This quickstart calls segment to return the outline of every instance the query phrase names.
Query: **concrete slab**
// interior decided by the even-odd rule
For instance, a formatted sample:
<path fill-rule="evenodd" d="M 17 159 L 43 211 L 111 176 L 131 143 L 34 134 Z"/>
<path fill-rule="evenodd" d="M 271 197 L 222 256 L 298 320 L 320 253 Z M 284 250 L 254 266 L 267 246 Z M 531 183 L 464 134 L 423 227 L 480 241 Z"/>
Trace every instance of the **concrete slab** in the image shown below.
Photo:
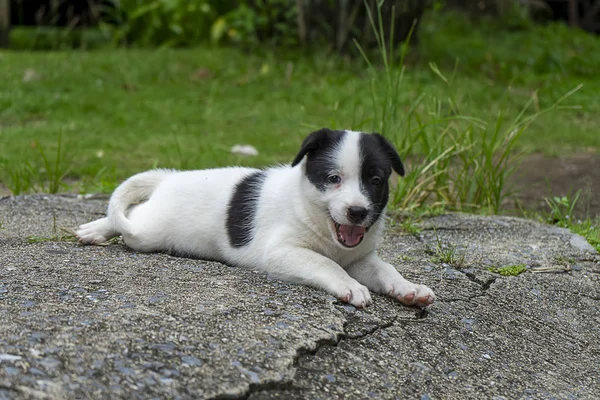
<path fill-rule="evenodd" d="M 390 230 L 380 253 L 408 278 L 431 286 L 439 299 L 428 312 L 406 307 L 382 296 L 374 296 L 374 305 L 362 311 L 342 303 L 321 291 L 276 281 L 262 274 L 210 262 L 134 252 L 118 243 L 102 247 L 85 247 L 61 238 L 60 227 L 72 227 L 104 214 L 106 200 L 85 200 L 70 196 L 33 196 L 0 198 L 0 399 L 137 398 L 363 399 L 368 398 L 598 398 L 600 384 L 600 258 L 586 241 L 566 230 L 516 218 L 449 214 L 425 220 L 416 236 Z M 518 276 L 504 277 L 489 271 L 490 267 L 524 264 L 528 270 Z M 447 263 L 449 249 L 457 256 Z"/>

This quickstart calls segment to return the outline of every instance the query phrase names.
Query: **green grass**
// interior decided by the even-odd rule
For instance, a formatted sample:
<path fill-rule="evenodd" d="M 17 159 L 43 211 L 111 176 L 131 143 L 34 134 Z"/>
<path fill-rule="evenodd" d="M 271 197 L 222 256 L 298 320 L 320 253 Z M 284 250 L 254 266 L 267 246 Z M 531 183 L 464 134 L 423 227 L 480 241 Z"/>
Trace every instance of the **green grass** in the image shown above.
<path fill-rule="evenodd" d="M 481 106 L 496 110 L 504 93 L 501 89 L 510 87 L 510 94 L 505 100 L 511 108 L 523 103 L 526 98 L 534 95 L 533 109 L 542 109 L 570 89 L 582 82 L 584 88 L 571 99 L 572 104 L 580 104 L 582 109 L 571 114 L 563 113 L 547 117 L 533 125 L 520 141 L 522 145 L 551 154 L 558 154 L 571 150 L 590 148 L 596 151 L 600 148 L 600 135 L 596 134 L 599 122 L 600 102 L 596 94 L 600 89 L 600 81 L 596 71 L 600 61 L 600 38 L 575 29 L 571 29 L 561 23 L 537 25 L 520 21 L 500 21 L 486 16 L 473 20 L 460 13 L 432 13 L 424 19 L 421 27 L 418 54 L 420 62 L 434 62 L 444 70 L 456 70 L 456 76 L 476 76 L 482 85 L 489 88 L 487 96 L 482 96 L 478 90 L 466 90 L 459 98 L 471 102 L 481 101 Z M 472 115 L 483 116 L 471 111 Z"/>
<path fill-rule="evenodd" d="M 429 251 L 434 257 L 432 261 L 436 263 L 443 263 L 451 265 L 457 268 L 463 267 L 465 260 L 466 255 L 464 250 L 460 250 L 458 246 L 452 243 L 447 242 L 440 238 L 437 232 L 434 227 L 434 232 L 436 241 L 435 246 L 432 250 Z"/>
<path fill-rule="evenodd" d="M 598 37 L 579 30 L 569 28 L 565 23 L 555 22 L 544 24 L 524 23 L 514 27 L 510 21 L 484 16 L 470 18 L 465 14 L 453 12 L 431 12 L 422 22 L 419 52 L 425 59 L 435 61 L 444 67 L 452 68 L 459 59 L 459 71 L 466 72 L 477 71 L 493 81 L 515 82 L 519 84 L 537 83 L 546 86 L 551 86 L 570 77 L 594 78 L 600 57 L 597 51 Z"/>
<path fill-rule="evenodd" d="M 324 127 L 372 130 L 382 126 L 384 107 L 393 110 L 396 120 L 384 126 L 385 133 L 399 144 L 404 156 L 427 155 L 436 144 L 415 141 L 406 146 L 406 129 L 445 137 L 432 154 L 442 154 L 447 143 L 455 141 L 469 148 L 464 135 L 493 135 L 499 116 L 508 123 L 501 132 L 502 136 L 525 107 L 525 116 L 549 107 L 578 84 L 584 85 L 564 103 L 583 106 L 579 109 L 551 112 L 533 121 L 519 136 L 516 147 L 554 154 L 586 148 L 600 149 L 600 79 L 583 67 L 599 57 L 593 52 L 578 56 L 584 64 L 580 67 L 568 53 L 589 50 L 590 43 L 599 46 L 600 39 L 562 31 L 556 34 L 549 27 L 492 36 L 481 26 L 470 26 L 472 35 L 464 35 L 465 23 L 458 18 L 434 14 L 423 22 L 419 51 L 409 51 L 404 71 L 393 61 L 386 70 L 376 64 L 370 73 L 363 60 L 348 61 L 334 56 L 272 53 L 251 55 L 235 49 L 213 48 L 142 50 L 104 50 L 93 52 L 0 52 L 0 181 L 18 193 L 30 190 L 64 190 L 62 182 L 76 183 L 75 191 L 111 191 L 120 180 L 150 167 L 201 168 L 234 165 L 261 166 L 291 160 L 304 136 L 315 128 Z M 515 42 L 526 38 L 532 43 L 531 49 L 556 48 L 561 69 L 540 68 L 544 55 L 537 50 L 514 52 Z M 495 152 L 483 150 L 469 156 L 462 174 L 473 174 L 474 165 L 493 161 Z M 229 148 L 236 144 L 251 144 L 259 150 L 260 156 L 247 158 L 230 154 Z M 402 77 L 389 98 L 379 97 L 388 83 L 374 84 L 374 77 Z M 472 187 L 452 187 L 453 195 L 468 203 L 477 195 Z M 436 175 L 446 167 L 450 157 L 444 156 L 428 184 L 445 177 Z M 406 163 L 419 174 L 428 164 Z M 493 178 L 493 169 L 506 167 L 489 165 L 488 171 Z M 551 44 L 560 37 L 560 47 Z M 487 195 L 498 189 L 489 187 Z M 478 199 L 482 203 L 495 199 Z"/>
<path fill-rule="evenodd" d="M 344 127 L 361 125 L 358 117 L 368 119 L 369 84 L 360 68 L 341 70 L 339 62 L 322 59 L 311 61 L 285 61 L 246 56 L 234 50 L 195 49 L 191 50 L 127 51 L 84 53 L 3 53 L 2 76 L 6 78 L 0 81 L 0 160 L 13 166 L 40 159 L 34 147 L 36 143 L 49 151 L 56 150 L 58 131 L 63 133 L 64 158 L 71 166 L 69 177 L 77 179 L 94 178 L 100 170 L 113 171 L 117 180 L 152 166 L 196 168 L 234 164 L 257 165 L 290 161 L 303 136 L 314 128 L 322 126 Z M 405 113 L 420 93 L 445 92 L 450 90 L 429 72 L 414 69 L 406 73 L 400 107 Z M 457 92 L 485 99 L 488 85 L 464 76 L 454 81 Z M 558 116 L 548 116 L 538 122 L 523 139 L 523 145 L 533 145 L 541 130 L 549 131 L 557 118 L 574 118 L 572 113 L 563 113 Z M 243 158 L 229 154 L 229 148 L 238 143 L 250 143 L 262 152 L 258 158 Z M 463 108 L 483 119 L 495 117 L 482 101 L 465 101 Z M 194 70 L 207 67 L 214 71 L 214 78 L 200 81 L 189 79 Z M 21 77 L 28 67 L 40 72 L 39 80 L 23 82 Z M 290 79 L 285 79 L 288 62 L 295 70 Z M 362 128 L 371 128 L 367 120 Z M 517 108 L 508 113 L 517 115 Z"/>
<path fill-rule="evenodd" d="M 401 226 L 402 231 L 415 235 L 419 234 L 422 230 L 415 222 L 412 218 L 405 218 L 405 220 L 401 222 L 400 228 Z"/>

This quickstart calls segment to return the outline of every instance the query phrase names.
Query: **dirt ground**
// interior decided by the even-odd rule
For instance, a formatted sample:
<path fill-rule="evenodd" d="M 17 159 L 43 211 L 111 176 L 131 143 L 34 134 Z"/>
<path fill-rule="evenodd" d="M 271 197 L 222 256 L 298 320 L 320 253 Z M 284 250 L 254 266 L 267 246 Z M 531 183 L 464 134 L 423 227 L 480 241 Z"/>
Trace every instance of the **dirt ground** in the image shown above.
<path fill-rule="evenodd" d="M 563 157 L 550 157 L 539 154 L 529 155 L 515 172 L 510 182 L 518 189 L 518 194 L 506 199 L 505 208 L 509 213 L 519 215 L 519 207 L 529 211 L 546 212 L 550 210 L 543 197 L 562 196 L 572 196 L 581 188 L 582 192 L 576 207 L 576 216 L 581 217 L 600 217 L 600 154 L 588 153 L 582 153 Z M 10 195 L 10 191 L 0 182 L 0 196 Z"/>
<path fill-rule="evenodd" d="M 529 155 L 515 172 L 512 181 L 519 190 L 517 195 L 508 200 L 507 208 L 514 209 L 516 200 L 521 203 L 524 209 L 534 211 L 548 212 L 549 208 L 543 197 L 562 196 L 573 196 L 578 190 L 582 191 L 575 208 L 577 217 L 600 217 L 600 154 L 588 153 L 581 153 L 564 157 L 550 157 L 539 154 Z"/>

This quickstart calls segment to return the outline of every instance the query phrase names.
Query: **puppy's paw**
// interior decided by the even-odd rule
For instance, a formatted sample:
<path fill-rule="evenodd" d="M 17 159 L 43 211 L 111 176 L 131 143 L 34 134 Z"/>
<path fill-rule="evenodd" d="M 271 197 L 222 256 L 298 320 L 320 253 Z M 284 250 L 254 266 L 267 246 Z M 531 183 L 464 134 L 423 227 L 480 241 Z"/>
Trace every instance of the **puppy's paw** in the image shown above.
<path fill-rule="evenodd" d="M 387 291 L 388 295 L 395 298 L 402 303 L 406 305 L 415 305 L 421 307 L 425 307 L 433 303 L 436 297 L 433 291 L 426 286 L 412 283 L 406 280 L 402 280 L 391 284 Z"/>
<path fill-rule="evenodd" d="M 371 304 L 372 302 L 371 296 L 368 288 L 356 281 L 345 284 L 336 295 L 338 298 L 344 302 L 349 303 L 356 307 L 363 308 Z"/>
<path fill-rule="evenodd" d="M 76 236 L 81 243 L 86 244 L 97 245 L 105 242 L 118 234 L 117 232 L 113 230 L 108 218 L 104 218 L 85 224 L 81 225 L 76 232 Z"/>

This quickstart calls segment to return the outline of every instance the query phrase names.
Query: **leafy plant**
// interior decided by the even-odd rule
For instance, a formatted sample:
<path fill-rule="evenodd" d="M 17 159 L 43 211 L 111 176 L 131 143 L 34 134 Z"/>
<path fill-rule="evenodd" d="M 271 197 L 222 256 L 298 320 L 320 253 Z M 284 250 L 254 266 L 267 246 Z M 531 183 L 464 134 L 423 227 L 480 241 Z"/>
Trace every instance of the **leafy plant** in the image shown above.
<path fill-rule="evenodd" d="M 581 190 L 578 190 L 574 196 L 555 196 L 551 198 L 544 198 L 545 201 L 550 208 L 550 213 L 548 214 L 547 221 L 551 223 L 560 225 L 568 228 L 574 222 L 574 210 L 581 194 Z"/>
<path fill-rule="evenodd" d="M 367 12 L 379 6 L 386 13 L 398 4 L 400 11 L 392 21 L 401 25 L 395 45 L 405 37 L 412 21 L 420 17 L 431 2 L 426 0 L 365 0 L 364 5 L 360 2 L 321 0 L 301 1 L 279 0 L 220 0 L 121 0 L 115 2 L 115 7 L 104 7 L 103 31 L 114 37 L 116 43 L 130 45 L 190 46 L 210 40 L 214 43 L 228 42 L 248 47 L 267 44 L 283 47 L 296 47 L 300 45 L 326 48 L 340 52 L 347 51 L 353 37 L 358 37 L 363 47 L 370 48 L 374 42 L 370 33 Z M 387 32 L 390 26 L 386 21 L 382 29 Z"/>
<path fill-rule="evenodd" d="M 211 40 L 216 43 L 226 40 L 230 42 L 250 46 L 263 42 L 269 42 L 270 44 L 287 46 L 299 44 L 299 38 L 297 21 L 298 15 L 298 9 L 297 2 L 291 2 L 287 0 L 247 0 L 239 2 L 238 6 L 216 20 L 211 28 Z"/>
<path fill-rule="evenodd" d="M 382 31 L 389 32 L 392 25 L 397 24 L 396 38 L 392 43 L 396 45 L 405 38 L 414 20 L 419 19 L 427 7 L 432 3 L 428 0 L 370 0 L 358 1 L 322 0 L 300 1 L 278 0 L 242 0 L 236 8 L 216 20 L 211 29 L 211 38 L 214 42 L 227 41 L 244 45 L 269 44 L 288 47 L 302 45 L 308 47 L 321 48 L 342 53 L 355 50 L 351 42 L 356 37 L 363 47 L 370 49 L 376 44 L 370 32 L 369 15 L 374 9 L 381 9 L 385 15 L 398 6 L 399 11 L 388 23 L 387 18 L 381 25 Z"/>
<path fill-rule="evenodd" d="M 114 23 L 103 23 L 103 29 L 110 32 L 117 43 L 143 45 L 182 46 L 195 44 L 208 40 L 211 26 L 216 18 L 228 10 L 232 9 L 235 2 L 231 1 L 218 1 L 200 0 L 196 1 L 182 0 L 121 0 L 116 3 L 116 8 L 108 11 L 112 14 L 107 18 Z"/>

